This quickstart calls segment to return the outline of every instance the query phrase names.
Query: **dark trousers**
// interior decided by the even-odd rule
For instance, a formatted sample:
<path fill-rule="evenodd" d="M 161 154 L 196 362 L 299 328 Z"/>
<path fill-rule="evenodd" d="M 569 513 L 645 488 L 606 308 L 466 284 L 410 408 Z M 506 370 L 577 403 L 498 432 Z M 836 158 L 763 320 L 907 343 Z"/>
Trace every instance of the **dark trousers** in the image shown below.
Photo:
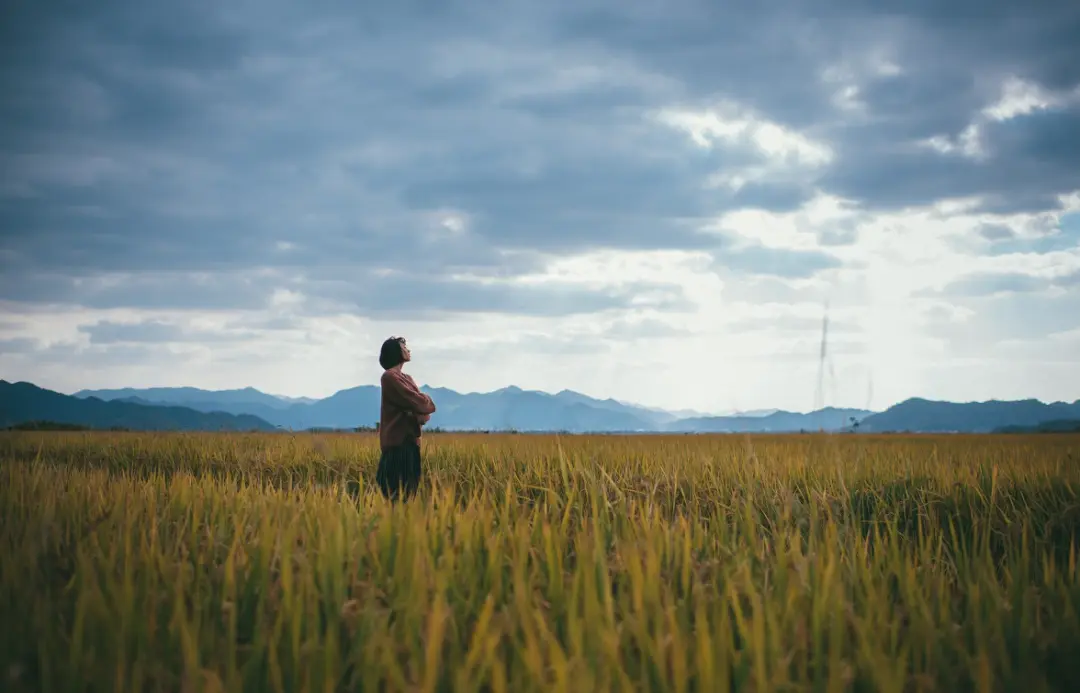
<path fill-rule="evenodd" d="M 392 501 L 400 499 L 406 500 L 416 493 L 421 475 L 421 458 L 419 446 L 414 442 L 407 442 L 400 445 L 388 448 L 382 452 L 377 471 L 376 480 L 384 496 Z"/>

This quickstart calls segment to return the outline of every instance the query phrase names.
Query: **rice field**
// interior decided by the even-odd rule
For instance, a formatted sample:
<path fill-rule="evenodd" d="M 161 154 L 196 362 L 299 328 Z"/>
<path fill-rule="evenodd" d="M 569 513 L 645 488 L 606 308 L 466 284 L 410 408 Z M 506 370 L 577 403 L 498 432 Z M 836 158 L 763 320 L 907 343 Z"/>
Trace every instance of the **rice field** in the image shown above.
<path fill-rule="evenodd" d="M 419 498 L 392 506 L 374 491 L 378 439 L 370 435 L 47 433 L 0 433 L 0 689 L 11 691 L 882 691 L 1080 691 L 1080 575 L 1077 568 L 1080 521 L 1080 436 L 591 436 L 431 435 L 424 442 L 426 482 Z"/>

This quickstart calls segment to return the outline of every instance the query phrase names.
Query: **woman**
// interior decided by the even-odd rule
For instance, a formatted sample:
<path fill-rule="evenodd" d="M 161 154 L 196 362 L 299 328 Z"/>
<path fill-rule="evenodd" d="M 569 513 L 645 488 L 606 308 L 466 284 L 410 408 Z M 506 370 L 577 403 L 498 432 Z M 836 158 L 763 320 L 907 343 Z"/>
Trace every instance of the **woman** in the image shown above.
<path fill-rule="evenodd" d="M 384 496 L 394 501 L 403 494 L 406 499 L 416 493 L 421 474 L 420 440 L 422 436 L 421 427 L 429 421 L 436 408 L 431 398 L 420 391 L 413 379 L 402 371 L 402 366 L 412 358 L 404 338 L 392 337 L 383 343 L 379 358 L 380 365 L 385 369 L 381 379 L 380 439 L 381 455 L 376 479 Z"/>

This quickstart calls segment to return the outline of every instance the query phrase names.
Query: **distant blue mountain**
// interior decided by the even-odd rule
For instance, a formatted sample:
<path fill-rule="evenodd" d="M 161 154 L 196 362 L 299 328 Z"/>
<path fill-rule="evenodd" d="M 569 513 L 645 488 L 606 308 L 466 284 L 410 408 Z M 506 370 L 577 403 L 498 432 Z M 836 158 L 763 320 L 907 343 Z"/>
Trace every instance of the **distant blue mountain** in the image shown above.
<path fill-rule="evenodd" d="M 1007 427 L 1034 427 L 1047 422 L 1071 419 L 1080 419 L 1080 400 L 1072 403 L 1058 402 L 1047 404 L 1035 399 L 1012 401 L 994 401 L 959 403 L 912 398 L 893 406 L 883 412 L 869 416 L 861 422 L 859 429 L 866 432 L 953 432 L 986 433 Z"/>
<path fill-rule="evenodd" d="M 452 430 L 501 430 L 589 432 L 639 432 L 784 431 L 838 429 L 848 424 L 851 416 L 860 418 L 868 413 L 861 410 L 825 410 L 821 413 L 803 414 L 768 410 L 731 417 L 685 416 L 685 412 L 673 412 L 607 399 L 598 399 L 567 389 L 554 394 L 511 386 L 485 393 L 462 393 L 446 388 L 423 386 L 422 390 L 431 395 L 439 407 L 429 426 Z M 327 398 L 306 402 L 289 402 L 253 389 L 215 391 L 192 388 L 162 388 L 98 390 L 84 390 L 75 394 L 80 397 L 92 396 L 158 405 L 180 404 L 200 411 L 255 415 L 277 426 L 294 430 L 313 428 L 349 428 L 373 424 L 379 419 L 380 391 L 378 386 L 364 385 L 342 390 Z"/>
<path fill-rule="evenodd" d="M 827 408 L 807 413 L 767 410 L 730 416 L 684 416 L 685 412 L 671 412 L 610 399 L 597 399 L 568 389 L 553 394 L 511 386 L 485 393 L 461 393 L 450 389 L 424 386 L 439 407 L 429 426 L 452 430 L 491 430 L 601 432 L 752 432 L 835 431 L 848 430 L 858 421 L 857 431 L 991 432 L 1009 426 L 1035 426 L 1053 420 L 1080 419 L 1080 402 L 1047 404 L 1034 400 L 969 403 L 935 402 L 915 397 L 877 414 L 863 409 Z M 380 389 L 373 384 L 344 389 L 326 398 L 307 402 L 290 401 L 252 389 L 214 391 L 191 388 L 162 388 L 80 391 L 76 396 L 129 401 L 136 404 L 180 405 L 206 413 L 250 414 L 279 427 L 295 430 L 311 428 L 351 428 L 374 425 L 379 417 Z"/>
<path fill-rule="evenodd" d="M 488 393 L 458 393 L 444 389 L 427 389 L 440 408 L 432 418 L 433 425 L 456 430 L 497 430 L 546 431 L 559 430 L 573 432 L 596 431 L 655 431 L 658 414 L 642 408 L 622 404 L 612 400 L 598 400 L 572 391 L 563 391 L 556 394 L 525 390 L 512 386 Z"/>
<path fill-rule="evenodd" d="M 429 425 L 453 430 L 588 431 L 655 431 L 660 424 L 675 419 L 674 415 L 618 402 L 614 400 L 599 400 L 569 390 L 554 394 L 523 390 L 513 386 L 487 393 L 459 393 L 449 389 L 424 386 L 422 390 L 435 398 L 438 408 Z M 378 420 L 381 396 L 379 386 L 365 385 L 342 390 L 326 398 L 308 403 L 289 403 L 249 388 L 244 390 L 212 391 L 193 388 L 163 388 L 99 390 L 82 390 L 76 396 L 131 400 L 158 405 L 181 404 L 200 411 L 254 414 L 280 427 L 296 430 L 311 428 L 350 428 L 362 425 L 372 425 Z"/>
<path fill-rule="evenodd" d="M 236 415 L 248 413 L 279 425 L 280 413 L 292 407 L 295 403 L 250 387 L 239 389 L 210 391 L 192 387 L 157 387 L 153 388 L 129 388 L 94 390 L 82 390 L 73 394 L 78 398 L 94 397 L 107 401 L 119 400 L 154 405 L 178 405 L 204 412 L 222 412 Z"/>
<path fill-rule="evenodd" d="M 735 416 L 680 419 L 669 424 L 665 428 L 670 431 L 701 432 L 786 432 L 826 430 L 832 431 L 845 429 L 873 413 L 866 410 L 828 407 L 823 409 L 804 414 L 784 411 L 777 411 L 761 416 Z"/>
<path fill-rule="evenodd" d="M 122 428 L 137 430 L 166 431 L 190 431 L 205 430 L 228 431 L 267 431 L 275 429 L 269 422 L 249 414 L 208 413 L 177 405 L 149 406 L 135 402 L 119 400 L 107 401 L 94 397 L 80 398 L 41 388 L 26 382 L 10 383 L 0 379 L 0 429 L 32 422 L 47 422 L 80 426 L 95 429 Z"/>
<path fill-rule="evenodd" d="M 283 398 L 267 394 L 251 387 L 237 389 L 212 391 L 191 387 L 156 387 L 152 388 L 129 388 L 94 390 L 84 390 L 74 393 L 75 397 L 83 398 L 92 396 L 104 400 L 113 400 L 134 397 L 150 402 L 176 404 L 185 406 L 200 405 L 216 406 L 261 405 L 278 409 L 288 408 L 292 403 Z"/>

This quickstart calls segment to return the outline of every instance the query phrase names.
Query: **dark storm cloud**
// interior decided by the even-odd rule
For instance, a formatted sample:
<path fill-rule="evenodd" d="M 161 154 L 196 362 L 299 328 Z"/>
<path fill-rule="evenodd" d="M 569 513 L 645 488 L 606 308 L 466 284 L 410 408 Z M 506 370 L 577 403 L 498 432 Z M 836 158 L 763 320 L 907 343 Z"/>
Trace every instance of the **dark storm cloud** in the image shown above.
<path fill-rule="evenodd" d="M 13 4 L 0 33 L 0 299 L 164 308 L 256 307 L 302 278 L 307 295 L 347 301 L 358 310 L 493 310 L 542 314 L 626 304 L 648 288 L 597 294 L 542 287 L 487 287 L 451 279 L 454 273 L 509 277 L 536 270 L 548 256 L 596 248 L 710 248 L 711 239 L 695 230 L 700 220 L 737 207 L 792 210 L 818 189 L 841 194 L 868 208 L 894 208 L 961 195 L 981 195 L 997 211 L 1052 209 L 1058 194 L 1080 187 L 1080 113 L 1076 101 L 997 123 L 980 116 L 1010 76 L 1027 80 L 1059 96 L 1080 85 L 1080 5 L 1074 2 L 842 3 L 583 2 L 509 3 L 493 9 L 462 2 L 377 4 L 335 2 L 307 8 L 274 2 L 43 2 Z M 705 185 L 710 175 L 766 166 L 769 160 L 748 141 L 702 149 L 653 117 L 663 109 L 706 109 L 724 100 L 832 148 L 829 164 L 747 184 L 736 192 Z M 828 253 L 753 250 L 717 255 L 730 269 L 796 279 L 837 265 Z M 917 146 L 932 136 L 955 140 L 970 123 L 979 124 L 984 159 Z M 426 277 L 383 293 L 369 274 L 379 268 L 403 269 Z M 324 268 L 344 268 L 372 288 L 351 294 L 319 280 Z M 858 114 L 838 110 L 835 93 L 845 86 L 857 86 Z M 841 228 L 819 234 L 823 245 L 852 243 L 855 231 Z M 464 213 L 463 231 L 447 232 L 438 217 Z M 148 271 L 153 273 L 108 283 L 104 275 Z M 874 70 L 877 51 L 900 70 Z M 271 277 L 252 275 L 255 268 L 275 268 Z"/>
<path fill-rule="evenodd" d="M 842 0 L 823 4 L 817 10 L 858 21 L 871 17 L 887 18 L 911 28 L 909 33 L 923 37 L 912 49 L 948 46 L 955 63 L 980 64 L 995 69 L 1012 71 L 1054 88 L 1069 88 L 1080 82 L 1080 65 L 1075 60 L 1077 47 L 1075 42 L 1080 24 L 1080 11 L 1072 0 L 1038 0 L 1028 3 L 1017 3 L 1004 0 L 959 0 L 943 3 L 932 0 Z M 923 53 L 920 61 L 925 64 L 935 62 L 935 55 Z M 952 66 L 938 63 L 948 72 Z M 919 55 L 914 49 L 911 56 Z"/>
<path fill-rule="evenodd" d="M 1080 132 L 1080 99 L 1074 104 L 998 122 L 980 124 L 981 145 L 985 150 L 982 158 L 969 157 L 957 152 L 942 153 L 931 148 L 896 139 L 885 139 L 879 129 L 871 127 L 842 145 L 841 156 L 846 165 L 835 167 L 822 177 L 822 182 L 828 189 L 874 206 L 887 209 L 932 203 L 940 199 L 976 196 L 985 198 L 979 209 L 993 213 L 1033 212 L 1060 208 L 1058 196 L 1080 189 L 1080 144 L 1074 133 Z M 927 131 L 926 138 L 938 135 Z"/>
<path fill-rule="evenodd" d="M 703 0 L 676 3 L 634 4 L 612 1 L 588 3 L 563 2 L 552 20 L 555 32 L 567 41 L 599 41 L 619 54 L 631 55 L 644 67 L 677 80 L 687 87 L 682 103 L 703 105 L 718 97 L 730 96 L 784 124 L 811 125 L 829 110 L 829 95 L 817 87 L 820 65 L 840 54 L 838 46 L 812 17 L 818 8 L 799 9 L 795 3 L 713 3 Z"/>
<path fill-rule="evenodd" d="M 929 203 L 946 197 L 983 196 L 988 212 L 1033 211 L 1059 207 L 1057 196 L 1080 188 L 1080 145 L 1073 135 L 1080 126 L 1080 101 L 1066 98 L 1080 86 L 1080 5 L 1070 0 L 1045 0 L 1029 4 L 965 0 L 953 3 L 852 0 L 830 5 L 831 11 L 855 20 L 872 16 L 887 18 L 896 30 L 895 58 L 903 73 L 871 84 L 861 92 L 871 117 L 837 141 L 841 164 L 830 170 L 821 181 L 827 188 L 877 207 L 890 208 Z M 980 112 L 1001 99 L 1003 83 L 1018 78 L 1049 92 L 1061 101 L 1045 109 L 997 122 Z M 985 155 L 981 160 L 913 145 L 936 136 L 955 140 L 972 124 L 979 126 L 979 141 Z"/>

